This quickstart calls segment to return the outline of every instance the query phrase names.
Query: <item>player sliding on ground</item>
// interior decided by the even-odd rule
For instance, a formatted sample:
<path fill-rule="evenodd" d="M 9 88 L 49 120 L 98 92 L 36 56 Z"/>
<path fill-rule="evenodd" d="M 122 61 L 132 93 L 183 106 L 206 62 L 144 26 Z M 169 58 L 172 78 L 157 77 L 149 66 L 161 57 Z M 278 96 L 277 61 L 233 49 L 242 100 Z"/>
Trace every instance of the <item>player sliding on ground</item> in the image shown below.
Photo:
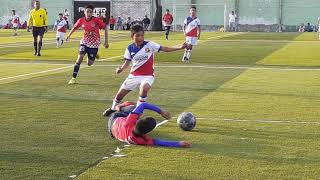
<path fill-rule="evenodd" d="M 115 111 L 115 108 L 129 92 L 139 87 L 139 98 L 136 105 L 147 101 L 148 92 L 151 88 L 154 81 L 154 53 L 162 51 L 166 52 L 170 52 L 184 49 L 187 46 L 184 44 L 180 47 L 176 48 L 172 47 L 164 47 L 157 44 L 153 42 L 144 40 L 144 28 L 140 25 L 134 25 L 131 30 L 131 36 L 134 42 L 126 49 L 124 57 L 125 62 L 118 69 L 117 67 L 116 73 L 118 74 L 122 72 L 129 67 L 132 62 L 131 72 L 129 76 L 123 83 L 113 101 L 112 107 L 107 109 L 103 113 L 104 116 L 108 116 Z"/>
<path fill-rule="evenodd" d="M 196 16 L 196 6 L 195 8 L 194 6 L 190 8 L 190 16 L 185 19 L 184 22 L 183 30 L 186 37 L 186 41 L 187 45 L 182 61 L 182 62 L 189 63 L 193 47 L 193 46 L 197 45 L 197 40 L 200 39 L 201 30 L 200 27 L 200 21 Z"/>
<path fill-rule="evenodd" d="M 111 137 L 115 138 L 121 142 L 125 142 L 129 144 L 144 145 L 155 146 L 178 147 L 191 147 L 190 143 L 183 141 L 167 141 L 156 138 L 156 139 L 152 138 L 148 135 L 156 126 L 156 120 L 151 117 L 147 117 L 144 119 L 139 119 L 142 115 L 145 109 L 148 109 L 155 112 L 159 113 L 162 117 L 166 119 L 170 119 L 171 117 L 170 113 L 154 105 L 146 103 L 143 103 L 138 106 L 128 115 L 121 112 L 117 112 L 113 113 L 109 119 L 108 124 L 108 131 Z"/>
<path fill-rule="evenodd" d="M 84 12 L 85 16 L 85 17 L 79 19 L 75 24 L 73 28 L 67 38 L 67 40 L 70 39 L 71 35 L 78 29 L 79 29 L 81 26 L 84 31 L 84 33 L 83 37 L 80 42 L 80 46 L 78 58 L 74 66 L 72 78 L 69 82 L 68 84 L 76 84 L 76 78 L 80 69 L 80 66 L 83 60 L 85 55 L 87 54 L 88 58 L 87 62 L 88 66 L 91 66 L 94 62 L 95 61 L 100 43 L 100 34 L 99 30 L 104 28 L 105 32 L 105 38 L 104 47 L 107 48 L 109 47 L 108 40 L 108 29 L 105 23 L 100 19 L 93 16 L 94 6 L 92 5 L 87 5 Z"/>

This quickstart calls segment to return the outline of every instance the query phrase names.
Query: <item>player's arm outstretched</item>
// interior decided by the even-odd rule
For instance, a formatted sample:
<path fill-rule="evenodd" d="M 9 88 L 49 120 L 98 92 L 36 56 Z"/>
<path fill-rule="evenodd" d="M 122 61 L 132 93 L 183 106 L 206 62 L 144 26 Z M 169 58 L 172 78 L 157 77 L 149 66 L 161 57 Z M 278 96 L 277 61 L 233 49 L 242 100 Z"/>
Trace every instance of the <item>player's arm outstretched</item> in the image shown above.
<path fill-rule="evenodd" d="M 143 113 L 145 109 L 147 109 L 156 112 L 166 119 L 171 119 L 171 114 L 167 111 L 163 110 L 159 107 L 155 105 L 147 103 L 143 103 L 138 106 L 131 112 L 129 116 L 132 115 L 138 115 L 137 118 L 141 116 Z M 191 147 L 191 143 L 189 143 L 185 141 L 172 141 L 162 140 L 158 138 L 154 138 L 156 139 L 153 139 L 153 145 L 155 146 L 174 147 L 180 147 L 187 148 Z"/>
<path fill-rule="evenodd" d="M 121 66 L 116 69 L 116 73 L 119 74 L 125 70 L 130 66 L 131 61 L 127 60 L 125 60 L 125 61 Z"/>
<path fill-rule="evenodd" d="M 74 32 L 78 29 L 77 27 L 73 27 L 69 34 L 68 35 L 66 39 L 68 41 L 71 37 Z"/>
<path fill-rule="evenodd" d="M 201 27 L 202 26 L 198 25 L 198 38 L 200 41 L 201 31 Z"/>
<path fill-rule="evenodd" d="M 187 45 L 188 44 L 184 43 L 180 46 L 178 47 L 167 47 L 161 46 L 161 49 L 160 50 L 164 52 L 171 52 L 185 49 Z"/>

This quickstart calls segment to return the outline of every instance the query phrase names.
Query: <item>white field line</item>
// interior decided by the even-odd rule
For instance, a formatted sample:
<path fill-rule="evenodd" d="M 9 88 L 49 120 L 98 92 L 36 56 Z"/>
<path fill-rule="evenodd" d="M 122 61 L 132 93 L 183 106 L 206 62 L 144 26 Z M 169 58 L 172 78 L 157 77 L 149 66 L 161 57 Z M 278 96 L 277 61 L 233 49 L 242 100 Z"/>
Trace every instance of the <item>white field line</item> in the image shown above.
<path fill-rule="evenodd" d="M 32 47 L 34 46 L 30 43 L 33 43 L 30 41 L 28 42 L 18 42 L 12 45 L 0 45 L 0 49 L 3 48 L 18 47 L 26 47 L 31 46 L 29 47 L 33 46 Z M 55 41 L 51 42 L 48 40 L 56 40 L 51 38 L 49 39 L 45 39 L 45 42 L 42 44 L 46 45 L 55 44 L 57 43 Z M 71 39 L 67 42 L 78 42 L 81 40 L 79 39 Z M 111 36 L 108 38 L 112 38 L 123 37 L 127 35 L 118 35 L 116 36 Z M 111 44 L 110 42 L 109 44 Z"/>
<path fill-rule="evenodd" d="M 197 120 L 210 120 L 219 121 L 236 122 L 249 122 L 262 123 L 279 124 L 313 124 L 320 125 L 320 120 L 319 122 L 313 121 L 305 121 L 287 120 L 270 120 L 260 119 L 256 120 L 242 119 L 232 119 L 226 118 L 208 117 L 196 117 Z M 171 117 L 174 118 L 179 118 L 177 117 Z"/>
<path fill-rule="evenodd" d="M 8 77 L 2 78 L 0 78 L 0 82 L 1 81 L 12 79 L 15 79 L 23 77 L 31 76 L 35 75 L 44 74 L 52 72 L 56 72 L 61 70 L 73 67 L 73 65 L 67 64 L 60 64 L 63 65 L 68 65 L 68 66 L 57 68 L 47 70 L 38 72 L 23 74 L 15 76 Z M 116 56 L 106 59 L 105 60 L 113 59 L 118 57 L 119 56 Z M 109 67 L 115 67 L 119 65 L 113 65 Z M 14 64 L 12 63 L 0 63 L 3 64 Z M 90 66 L 85 66 L 83 67 L 82 68 L 82 69 L 88 67 Z M 20 64 L 18 63 L 13 63 L 16 64 Z M 25 63 L 23 64 L 27 64 L 29 63 Z M 42 63 L 37 63 L 40 64 Z M 32 64 L 31 62 L 30 64 Z M 49 62 L 48 64 L 50 64 Z"/>
<path fill-rule="evenodd" d="M 245 32 L 238 32 L 236 33 L 232 33 L 224 35 L 219 36 L 215 36 L 207 38 L 207 40 L 216 39 L 220 39 L 221 38 L 233 36 L 241 34 L 245 34 Z"/>
<path fill-rule="evenodd" d="M 15 79 L 28 76 L 36 75 L 41 74 L 45 74 L 50 72 L 54 72 L 65 69 L 72 67 L 73 66 L 67 66 L 65 67 L 57 68 L 43 71 L 31 73 L 23 74 L 15 76 L 8 77 L 4 78 L 1 78 L 0 81 L 12 79 Z"/>
<path fill-rule="evenodd" d="M 165 120 L 163 121 L 162 121 L 158 123 L 157 124 L 155 128 L 155 129 L 162 125 L 166 124 L 169 120 Z"/>
<path fill-rule="evenodd" d="M 242 69 L 261 70 L 274 70 L 293 71 L 320 71 L 320 68 L 312 68 L 314 67 L 307 68 L 305 67 L 301 68 L 281 67 L 263 67 L 243 66 L 208 66 L 200 65 L 196 66 L 188 65 L 155 65 L 155 68 L 190 68 L 209 69 Z M 21 62 L 23 63 L 12 62 L 14 63 L 8 62 L 0 62 L 0 65 L 3 64 L 25 65 L 31 64 L 30 65 L 34 64 L 43 65 L 73 65 L 73 64 L 45 63 L 29 63 Z M 117 67 L 120 66 L 115 64 L 113 65 L 107 65 L 97 64 L 99 65 L 94 65 L 92 66 L 101 67 Z M 105 61 L 122 57 L 122 55 L 120 56 L 116 56 L 109 58 L 99 60 L 98 62 Z M 55 59 L 50 59 L 53 60 Z"/>

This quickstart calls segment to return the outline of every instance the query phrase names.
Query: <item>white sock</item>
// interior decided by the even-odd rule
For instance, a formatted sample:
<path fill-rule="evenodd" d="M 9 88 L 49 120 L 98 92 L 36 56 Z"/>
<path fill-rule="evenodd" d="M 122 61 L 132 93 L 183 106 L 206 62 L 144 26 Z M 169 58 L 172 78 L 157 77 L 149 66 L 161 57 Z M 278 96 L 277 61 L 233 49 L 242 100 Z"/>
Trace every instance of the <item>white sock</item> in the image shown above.
<path fill-rule="evenodd" d="M 186 56 L 187 58 L 187 51 L 186 49 L 183 56 L 183 61 Z"/>
<path fill-rule="evenodd" d="M 117 108 L 115 107 L 121 103 L 121 100 L 114 99 L 113 102 L 111 109 L 113 110 L 117 110 L 114 108 Z"/>
<path fill-rule="evenodd" d="M 138 102 L 137 100 L 137 105 L 135 106 L 139 106 L 141 104 L 146 102 L 147 100 L 147 96 L 144 97 L 140 96 Z"/>
<path fill-rule="evenodd" d="M 190 59 L 192 50 L 188 50 L 186 57 L 188 58 L 189 61 Z"/>

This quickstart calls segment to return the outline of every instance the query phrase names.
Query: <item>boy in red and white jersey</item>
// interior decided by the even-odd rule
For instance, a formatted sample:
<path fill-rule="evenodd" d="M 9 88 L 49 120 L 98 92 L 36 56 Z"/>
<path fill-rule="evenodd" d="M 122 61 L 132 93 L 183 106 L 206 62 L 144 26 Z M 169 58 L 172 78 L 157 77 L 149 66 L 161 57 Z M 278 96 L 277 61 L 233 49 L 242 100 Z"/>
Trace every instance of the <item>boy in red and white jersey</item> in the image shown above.
<path fill-rule="evenodd" d="M 63 17 L 63 14 L 61 13 L 59 13 L 58 19 L 55 23 L 53 30 L 57 30 L 56 38 L 57 44 L 57 48 L 59 48 L 59 46 L 63 44 L 64 40 L 64 38 L 67 28 L 67 23 Z"/>
<path fill-rule="evenodd" d="M 12 26 L 14 30 L 14 36 L 18 35 L 17 34 L 17 30 L 19 27 L 20 22 L 19 17 L 16 13 L 15 10 L 12 10 L 12 21 L 11 19 Z"/>
<path fill-rule="evenodd" d="M 195 8 L 194 6 L 190 8 L 190 16 L 185 19 L 184 22 L 183 30 L 186 37 L 186 41 L 187 45 L 182 61 L 189 64 L 193 46 L 197 45 L 198 38 L 199 40 L 200 38 L 201 31 L 200 26 L 200 21 L 196 16 L 196 6 Z"/>
<path fill-rule="evenodd" d="M 132 64 L 130 73 L 127 79 L 123 83 L 113 101 L 113 104 L 111 108 L 106 109 L 103 113 L 104 116 L 108 116 L 114 112 L 117 105 L 121 103 L 122 99 L 130 92 L 135 89 L 139 88 L 139 98 L 137 102 L 137 106 L 147 101 L 148 92 L 151 88 L 154 81 L 154 53 L 162 51 L 166 52 L 170 52 L 184 49 L 186 46 L 185 42 L 181 47 L 176 48 L 174 47 L 165 47 L 151 41 L 145 41 L 144 36 L 144 29 L 141 25 L 137 24 L 132 27 L 131 32 L 131 36 L 134 42 L 128 46 L 125 52 L 124 57 L 125 62 L 118 69 L 117 67 L 116 73 L 118 74 L 126 69 Z"/>

